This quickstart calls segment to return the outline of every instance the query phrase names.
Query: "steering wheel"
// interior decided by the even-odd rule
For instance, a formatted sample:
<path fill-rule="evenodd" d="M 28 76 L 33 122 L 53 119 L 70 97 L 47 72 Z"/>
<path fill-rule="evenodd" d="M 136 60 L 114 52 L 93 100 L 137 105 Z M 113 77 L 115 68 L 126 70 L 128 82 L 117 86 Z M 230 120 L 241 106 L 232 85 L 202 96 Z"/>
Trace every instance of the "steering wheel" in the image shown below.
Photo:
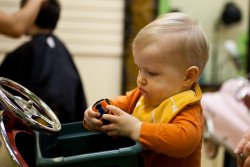
<path fill-rule="evenodd" d="M 61 125 L 57 117 L 51 109 L 39 98 L 33 93 L 26 88 L 19 84 L 9 79 L 2 77 L 0 77 L 0 102 L 3 106 L 5 111 L 9 111 L 29 125 L 29 126 L 38 131 L 48 133 L 55 133 L 60 131 L 61 129 Z"/>

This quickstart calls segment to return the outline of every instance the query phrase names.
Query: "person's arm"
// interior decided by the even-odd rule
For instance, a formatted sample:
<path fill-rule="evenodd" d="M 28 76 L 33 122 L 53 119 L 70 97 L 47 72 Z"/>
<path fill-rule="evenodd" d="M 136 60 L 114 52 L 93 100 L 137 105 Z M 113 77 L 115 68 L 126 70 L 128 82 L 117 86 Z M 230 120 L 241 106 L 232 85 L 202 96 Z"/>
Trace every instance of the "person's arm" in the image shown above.
<path fill-rule="evenodd" d="M 3 34 L 13 37 L 20 37 L 34 21 L 36 18 L 39 11 L 40 7 L 45 0 L 28 0 L 27 4 L 22 8 L 18 11 L 12 14 L 7 14 L 3 12 L 0 11 L 0 33 Z"/>

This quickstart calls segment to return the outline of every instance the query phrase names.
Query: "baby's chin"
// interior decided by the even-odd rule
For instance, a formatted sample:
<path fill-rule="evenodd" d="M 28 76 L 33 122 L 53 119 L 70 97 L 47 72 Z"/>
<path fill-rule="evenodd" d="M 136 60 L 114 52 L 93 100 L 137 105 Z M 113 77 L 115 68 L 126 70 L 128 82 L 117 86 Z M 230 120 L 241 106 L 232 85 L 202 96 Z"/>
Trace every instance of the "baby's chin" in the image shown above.
<path fill-rule="evenodd" d="M 144 97 L 145 103 L 148 105 L 157 107 L 160 103 L 161 102 L 157 102 L 150 99 L 146 97 Z"/>

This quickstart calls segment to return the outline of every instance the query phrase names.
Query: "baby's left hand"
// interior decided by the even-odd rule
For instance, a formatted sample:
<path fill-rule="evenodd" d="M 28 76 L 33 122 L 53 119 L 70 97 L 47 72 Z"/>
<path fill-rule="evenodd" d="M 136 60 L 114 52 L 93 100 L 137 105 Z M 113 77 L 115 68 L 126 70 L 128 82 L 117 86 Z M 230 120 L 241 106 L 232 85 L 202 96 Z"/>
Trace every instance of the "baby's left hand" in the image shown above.
<path fill-rule="evenodd" d="M 139 141 L 140 135 L 141 124 L 142 124 L 137 118 L 129 114 L 122 110 L 117 107 L 110 105 L 109 104 L 106 108 L 115 114 L 115 115 L 108 114 L 104 114 L 103 113 L 102 118 L 110 122 L 108 125 L 104 125 L 101 127 L 101 131 L 105 132 L 107 135 L 112 136 L 122 136 L 129 137 L 133 140 L 135 141 Z"/>

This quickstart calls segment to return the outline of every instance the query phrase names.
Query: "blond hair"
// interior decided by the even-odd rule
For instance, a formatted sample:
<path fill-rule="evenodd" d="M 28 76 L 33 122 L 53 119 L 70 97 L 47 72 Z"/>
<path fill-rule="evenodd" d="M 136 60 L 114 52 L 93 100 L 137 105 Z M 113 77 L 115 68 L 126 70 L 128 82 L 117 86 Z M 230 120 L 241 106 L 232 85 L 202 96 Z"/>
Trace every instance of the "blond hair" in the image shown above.
<path fill-rule="evenodd" d="M 133 42 L 133 49 L 137 48 L 141 48 L 153 43 L 159 45 L 159 47 L 165 51 L 172 52 L 176 53 L 183 56 L 183 61 L 186 61 L 187 66 L 196 66 L 200 69 L 200 74 L 202 73 L 208 60 L 209 52 L 207 40 L 205 35 L 201 27 L 197 23 L 197 22 L 188 15 L 183 13 L 177 12 L 160 15 L 157 19 L 147 25 L 142 29 L 139 32 L 136 36 Z"/>

